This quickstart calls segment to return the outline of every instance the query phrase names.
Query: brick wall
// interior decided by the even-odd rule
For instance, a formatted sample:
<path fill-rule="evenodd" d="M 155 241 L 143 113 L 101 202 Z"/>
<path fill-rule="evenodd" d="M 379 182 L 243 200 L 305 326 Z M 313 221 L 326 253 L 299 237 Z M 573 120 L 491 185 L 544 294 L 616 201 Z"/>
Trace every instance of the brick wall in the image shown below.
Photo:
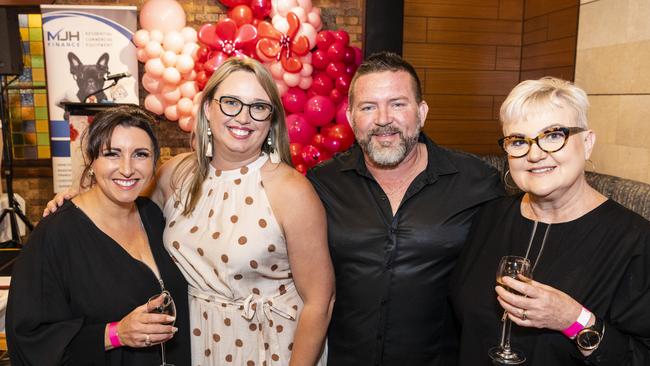
<path fill-rule="evenodd" d="M 342 28 L 350 33 L 351 44 L 361 47 L 362 36 L 364 0 L 312 0 L 314 6 L 321 8 L 321 15 L 325 29 L 337 29 Z M 14 180 L 14 190 L 27 200 L 27 214 L 31 221 L 35 223 L 40 219 L 40 215 L 47 202 L 53 195 L 52 177 L 44 177 L 36 172 L 36 169 L 21 169 L 22 176 L 17 174 Z M 225 16 L 225 7 L 216 0 L 179 0 L 187 15 L 187 24 L 197 29 L 203 24 L 216 21 Z M 162 121 L 157 128 L 159 138 L 161 142 L 163 159 L 188 150 L 188 134 L 181 131 L 175 123 Z M 145 1 L 141 0 L 124 1 L 110 0 L 57 0 L 56 4 L 95 5 L 134 5 L 140 8 Z M 141 100 L 146 96 L 145 90 L 140 90 Z"/>

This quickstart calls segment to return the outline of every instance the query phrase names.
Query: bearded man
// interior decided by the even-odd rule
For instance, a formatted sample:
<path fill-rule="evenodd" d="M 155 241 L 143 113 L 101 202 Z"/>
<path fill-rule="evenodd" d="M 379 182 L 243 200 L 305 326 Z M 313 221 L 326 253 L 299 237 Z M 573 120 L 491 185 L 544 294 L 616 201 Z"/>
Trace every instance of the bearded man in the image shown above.
<path fill-rule="evenodd" d="M 358 69 L 351 83 L 347 115 L 358 143 L 346 151 L 307 173 L 327 210 L 329 245 L 336 276 L 336 299 L 328 335 L 328 366 L 384 365 L 389 366 L 455 365 L 457 342 L 456 327 L 448 301 L 448 287 L 449 277 L 470 228 L 472 218 L 480 205 L 504 194 L 496 171 L 471 155 L 440 148 L 421 131 L 428 112 L 428 106 L 422 97 L 420 81 L 413 67 L 397 55 L 385 52 L 370 56 Z"/>

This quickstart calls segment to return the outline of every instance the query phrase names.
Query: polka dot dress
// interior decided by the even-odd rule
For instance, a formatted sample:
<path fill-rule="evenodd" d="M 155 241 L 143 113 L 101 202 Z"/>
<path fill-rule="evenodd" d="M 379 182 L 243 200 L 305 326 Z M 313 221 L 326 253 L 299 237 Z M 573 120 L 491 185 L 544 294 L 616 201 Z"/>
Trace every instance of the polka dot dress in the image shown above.
<path fill-rule="evenodd" d="M 261 178 L 260 169 L 269 157 L 262 155 L 259 159 L 240 169 L 225 171 L 216 170 L 211 166 L 196 207 L 191 217 L 181 216 L 183 204 L 174 196 L 165 204 L 164 211 L 167 222 L 164 238 L 165 245 L 188 281 L 192 346 L 192 362 L 194 366 L 240 365 L 253 366 L 289 365 L 297 320 L 303 305 L 294 285 L 290 271 L 285 240 L 271 209 Z"/>

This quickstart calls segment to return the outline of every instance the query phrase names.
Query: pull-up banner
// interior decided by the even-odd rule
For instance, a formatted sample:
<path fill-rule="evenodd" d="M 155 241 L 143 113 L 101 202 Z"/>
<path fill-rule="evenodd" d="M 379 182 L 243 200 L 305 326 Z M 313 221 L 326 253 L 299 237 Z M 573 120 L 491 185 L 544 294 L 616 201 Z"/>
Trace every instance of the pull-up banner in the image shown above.
<path fill-rule="evenodd" d="M 87 6 L 65 5 L 41 5 L 43 24 L 43 38 L 45 53 L 47 81 L 54 191 L 58 193 L 77 183 L 80 162 L 79 139 L 87 124 L 83 123 L 78 126 L 65 115 L 63 104 L 67 102 L 111 103 L 129 103 L 138 104 L 138 63 L 136 55 L 136 48 L 131 41 L 133 34 L 137 28 L 137 8 L 132 6 Z M 106 81 L 106 75 L 128 72 L 133 76 L 121 79 L 112 88 L 113 81 Z"/>

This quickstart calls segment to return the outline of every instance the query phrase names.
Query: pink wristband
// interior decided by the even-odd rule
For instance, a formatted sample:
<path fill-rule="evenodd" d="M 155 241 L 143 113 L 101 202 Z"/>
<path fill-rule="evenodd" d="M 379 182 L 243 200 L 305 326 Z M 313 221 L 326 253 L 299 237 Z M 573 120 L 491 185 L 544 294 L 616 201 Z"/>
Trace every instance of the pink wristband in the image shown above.
<path fill-rule="evenodd" d="M 586 327 L 591 317 L 591 312 L 585 308 L 583 306 L 581 312 L 576 322 L 561 332 L 569 338 L 573 339 L 577 334 L 579 332 Z"/>
<path fill-rule="evenodd" d="M 108 332 L 109 330 L 109 339 L 111 344 L 113 348 L 117 348 L 123 346 L 123 345 L 119 337 L 117 330 L 118 322 L 111 322 L 113 323 L 109 323 Z"/>

